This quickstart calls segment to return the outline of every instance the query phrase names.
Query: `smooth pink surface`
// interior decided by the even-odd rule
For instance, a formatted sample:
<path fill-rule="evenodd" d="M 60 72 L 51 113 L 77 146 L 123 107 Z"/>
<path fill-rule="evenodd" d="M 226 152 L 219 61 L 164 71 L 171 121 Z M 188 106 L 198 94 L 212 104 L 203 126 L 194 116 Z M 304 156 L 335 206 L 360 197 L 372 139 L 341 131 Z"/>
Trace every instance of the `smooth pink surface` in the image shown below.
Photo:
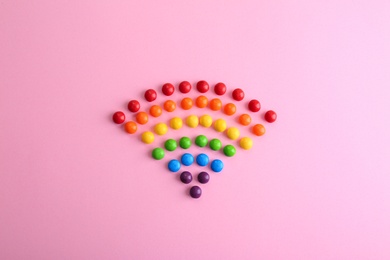
<path fill-rule="evenodd" d="M 0 259 L 356 259 L 390 259 L 390 15 L 389 1 L 149 1 L 12 1 L 0 2 Z M 254 148 L 248 152 L 239 151 L 238 156 L 225 161 L 227 169 L 219 175 L 213 174 L 210 183 L 202 186 L 204 193 L 200 200 L 193 200 L 185 194 L 188 188 L 167 170 L 164 163 L 150 160 L 149 148 L 111 122 L 111 114 L 117 110 L 126 110 L 127 102 L 134 97 L 141 100 L 145 88 L 160 88 L 164 82 L 178 83 L 185 79 L 194 84 L 202 78 L 210 83 L 225 82 L 229 93 L 237 86 L 246 92 L 246 101 L 257 97 L 262 103 L 262 113 L 273 108 L 278 114 L 277 122 L 266 125 L 267 135 L 256 139 Z M 199 133 L 187 128 L 178 133 L 170 131 L 169 136 Z M 194 109 L 190 113 L 202 113 Z"/>

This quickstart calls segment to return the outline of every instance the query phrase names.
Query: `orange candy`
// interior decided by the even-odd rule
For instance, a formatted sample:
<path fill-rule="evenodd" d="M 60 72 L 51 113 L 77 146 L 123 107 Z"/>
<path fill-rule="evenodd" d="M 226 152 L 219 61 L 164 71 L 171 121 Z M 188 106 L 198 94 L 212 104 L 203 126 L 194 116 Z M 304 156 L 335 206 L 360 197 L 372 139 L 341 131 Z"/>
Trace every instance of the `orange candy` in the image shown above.
<path fill-rule="evenodd" d="M 247 114 L 243 114 L 241 115 L 240 115 L 239 119 L 239 123 L 245 126 L 249 125 L 251 122 L 251 117 Z"/>
<path fill-rule="evenodd" d="M 152 115 L 154 117 L 159 117 L 162 113 L 162 109 L 161 107 L 157 105 L 153 105 L 150 109 L 149 111 L 150 115 Z"/>
<path fill-rule="evenodd" d="M 138 123 L 143 125 L 147 123 L 148 121 L 148 114 L 145 112 L 139 112 L 136 116 L 136 120 Z"/>
<path fill-rule="evenodd" d="M 130 121 L 128 122 L 124 125 L 125 129 L 126 132 L 130 134 L 134 134 L 137 130 L 137 124 L 135 123 L 136 122 Z"/>
<path fill-rule="evenodd" d="M 193 103 L 192 99 L 187 97 L 188 98 L 183 98 L 181 102 L 181 106 L 184 110 L 188 110 L 192 108 L 193 104 Z"/>
<path fill-rule="evenodd" d="M 207 106 L 208 102 L 208 101 L 207 97 L 204 96 L 203 95 L 199 96 L 196 100 L 196 106 L 200 108 L 205 108 Z"/>
<path fill-rule="evenodd" d="M 225 114 L 230 116 L 234 114 L 235 114 L 236 110 L 236 106 L 232 103 L 229 103 L 225 105 L 224 110 Z"/>
<path fill-rule="evenodd" d="M 175 102 L 171 100 L 166 100 L 168 101 L 165 101 L 164 105 L 164 109 L 169 112 L 173 112 L 176 108 L 176 104 Z"/>
<path fill-rule="evenodd" d="M 220 99 L 216 98 L 215 98 L 211 100 L 210 103 L 210 108 L 211 110 L 216 111 L 221 110 L 222 106 L 222 103 Z"/>
<path fill-rule="evenodd" d="M 266 131 L 264 126 L 261 124 L 257 124 L 253 126 L 252 131 L 255 135 L 260 136 L 264 135 Z"/>

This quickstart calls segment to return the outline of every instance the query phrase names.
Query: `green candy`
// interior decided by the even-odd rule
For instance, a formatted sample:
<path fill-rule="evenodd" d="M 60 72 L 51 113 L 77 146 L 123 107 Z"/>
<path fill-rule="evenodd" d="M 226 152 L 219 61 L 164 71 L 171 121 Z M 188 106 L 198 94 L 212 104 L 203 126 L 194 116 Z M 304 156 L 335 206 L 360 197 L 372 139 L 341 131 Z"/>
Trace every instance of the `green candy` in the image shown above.
<path fill-rule="evenodd" d="M 229 157 L 231 157 L 235 155 L 236 153 L 236 148 L 232 145 L 226 145 L 223 150 L 224 154 Z"/>
<path fill-rule="evenodd" d="M 180 147 L 184 149 L 186 149 L 190 148 L 191 144 L 191 139 L 188 137 L 182 137 L 179 142 Z"/>
<path fill-rule="evenodd" d="M 170 151 L 174 151 L 177 147 L 177 142 L 173 139 L 168 139 L 165 143 L 164 145 L 166 150 Z"/>
<path fill-rule="evenodd" d="M 210 148 L 215 151 L 217 151 L 221 149 L 222 145 L 221 141 L 218 139 L 212 139 L 209 143 Z"/>
<path fill-rule="evenodd" d="M 161 148 L 157 148 L 153 149 L 152 153 L 152 157 L 157 160 L 160 160 L 164 158 L 165 154 L 164 150 Z"/>
<path fill-rule="evenodd" d="M 195 141 L 196 145 L 198 145 L 200 147 L 205 147 L 207 145 L 208 141 L 207 137 L 203 135 L 200 135 L 196 137 Z"/>

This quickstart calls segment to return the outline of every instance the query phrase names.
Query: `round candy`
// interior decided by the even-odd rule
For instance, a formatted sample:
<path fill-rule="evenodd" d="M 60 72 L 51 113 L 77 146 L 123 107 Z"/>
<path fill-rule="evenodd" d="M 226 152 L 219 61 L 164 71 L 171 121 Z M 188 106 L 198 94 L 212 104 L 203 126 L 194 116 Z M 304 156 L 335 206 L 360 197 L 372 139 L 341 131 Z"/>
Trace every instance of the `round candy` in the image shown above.
<path fill-rule="evenodd" d="M 170 151 L 174 151 L 177 147 L 177 142 L 173 139 L 169 139 L 165 142 L 164 146 L 166 150 Z"/>
<path fill-rule="evenodd" d="M 221 141 L 218 139 L 212 139 L 209 144 L 210 148 L 215 151 L 217 151 L 221 149 L 222 145 Z"/>
<path fill-rule="evenodd" d="M 225 84 L 220 82 L 221 83 L 217 83 L 214 88 L 214 92 L 218 95 L 224 95 L 226 92 L 226 86 Z"/>
<path fill-rule="evenodd" d="M 206 97 L 202 95 L 196 98 L 196 106 L 200 108 L 204 108 L 207 107 L 208 101 L 207 97 Z"/>
<path fill-rule="evenodd" d="M 239 101 L 243 100 L 245 95 L 242 89 L 238 88 L 236 89 L 232 92 L 232 96 L 234 100 Z"/>
<path fill-rule="evenodd" d="M 209 89 L 209 85 L 206 81 L 202 80 L 203 81 L 199 81 L 197 84 L 197 90 L 202 93 L 206 93 Z"/>
<path fill-rule="evenodd" d="M 182 137 L 179 142 L 180 147 L 184 149 L 186 149 L 190 148 L 191 144 L 191 139 L 188 137 Z"/>
<path fill-rule="evenodd" d="M 266 112 L 265 115 L 265 120 L 270 123 L 271 123 L 275 122 L 277 118 L 277 114 L 272 110 L 270 110 Z"/>
<path fill-rule="evenodd" d="M 165 154 L 164 150 L 161 148 L 157 148 L 153 149 L 152 153 L 152 157 L 157 160 L 160 160 L 164 158 Z"/>
<path fill-rule="evenodd" d="M 210 101 L 210 109 L 214 111 L 216 111 L 221 110 L 222 106 L 222 103 L 220 99 L 216 98 L 215 98 L 211 100 Z"/>
<path fill-rule="evenodd" d="M 152 132 L 148 131 L 144 132 L 141 136 L 142 143 L 143 142 L 147 144 L 149 144 L 153 143 L 154 139 L 154 134 Z"/>
<path fill-rule="evenodd" d="M 227 135 L 229 139 L 234 140 L 238 139 L 240 135 L 240 132 L 238 128 L 234 127 L 230 127 L 227 131 Z"/>
<path fill-rule="evenodd" d="M 212 118 L 211 116 L 206 114 L 207 115 L 203 115 L 199 118 L 199 122 L 203 127 L 207 127 L 207 128 L 211 126 L 212 124 Z"/>
<path fill-rule="evenodd" d="M 175 89 L 175 88 L 172 84 L 168 83 L 164 84 L 162 87 L 162 91 L 164 95 L 169 96 L 173 94 Z"/>
<path fill-rule="evenodd" d="M 198 126 L 199 122 L 199 120 L 197 116 L 195 115 L 191 115 L 187 117 L 186 122 L 188 126 L 192 128 L 196 128 Z"/>
<path fill-rule="evenodd" d="M 225 120 L 221 119 L 217 119 L 214 123 L 214 128 L 216 131 L 221 132 L 225 131 L 226 127 L 227 127 L 226 122 Z"/>
<path fill-rule="evenodd" d="M 266 131 L 265 127 L 261 124 L 257 124 L 253 126 L 252 131 L 256 136 L 260 136 L 264 135 Z"/>
<path fill-rule="evenodd" d="M 128 107 L 129 111 L 134 112 L 138 112 L 140 108 L 140 103 L 136 100 L 132 100 L 128 103 Z"/>
<path fill-rule="evenodd" d="M 188 184 L 192 181 L 193 177 L 192 179 L 192 174 L 190 172 L 186 171 L 185 171 L 181 173 L 180 178 L 181 182 L 183 182 L 184 184 Z"/>
<path fill-rule="evenodd" d="M 240 115 L 239 119 L 239 123 L 245 126 L 249 125 L 251 122 L 251 117 L 247 114 L 243 114 L 241 115 Z"/>
<path fill-rule="evenodd" d="M 150 109 L 149 111 L 150 115 L 152 115 L 154 117 L 159 117 L 162 113 L 162 109 L 161 107 L 157 105 L 153 105 Z"/>
<path fill-rule="evenodd" d="M 122 124 L 125 120 L 125 114 L 123 113 L 124 112 L 118 111 L 114 113 L 112 119 L 113 117 L 113 121 L 117 124 Z"/>
<path fill-rule="evenodd" d="M 168 100 L 164 102 L 164 109 L 168 112 L 173 112 L 176 108 L 176 104 L 175 102 L 171 100 Z"/>
<path fill-rule="evenodd" d="M 202 191 L 200 187 L 198 186 L 193 186 L 190 190 L 190 195 L 192 198 L 196 198 L 196 199 L 200 197 L 201 197 L 202 193 Z"/>
<path fill-rule="evenodd" d="M 125 131 L 130 134 L 134 134 L 137 130 L 137 124 L 135 122 L 131 121 L 130 121 L 126 123 L 124 127 L 125 127 Z"/>
<path fill-rule="evenodd" d="M 157 95 L 156 91 L 152 89 L 148 89 L 145 93 L 144 95 L 145 99 L 149 102 L 151 102 L 155 100 L 156 100 L 157 96 Z"/>
<path fill-rule="evenodd" d="M 223 162 L 221 160 L 217 159 L 215 161 L 214 159 L 211 163 L 211 167 L 210 165 L 212 171 L 217 172 L 221 172 L 224 166 Z"/>
<path fill-rule="evenodd" d="M 181 128 L 183 124 L 182 119 L 178 117 L 175 117 L 170 120 L 170 125 L 172 129 L 177 130 Z"/>
<path fill-rule="evenodd" d="M 187 98 L 183 98 L 181 102 L 181 106 L 184 110 L 188 110 L 192 108 L 193 104 L 193 102 L 191 98 L 185 97 Z"/>
<path fill-rule="evenodd" d="M 206 166 L 209 162 L 209 158 L 206 154 L 202 153 L 198 155 L 196 159 L 197 164 L 200 166 Z"/>
<path fill-rule="evenodd" d="M 207 137 L 203 135 L 198 135 L 195 140 L 195 144 L 200 147 L 205 147 L 207 145 L 208 141 Z"/>
<path fill-rule="evenodd" d="M 181 160 L 182 164 L 186 166 L 188 166 L 192 165 L 194 161 L 194 157 L 190 154 L 188 153 L 186 153 L 182 155 Z"/>
<path fill-rule="evenodd" d="M 172 160 L 170 160 L 168 164 L 168 169 L 172 172 L 176 172 L 180 170 L 181 166 L 180 162 L 178 160 L 174 159 Z"/>
<path fill-rule="evenodd" d="M 204 184 L 208 183 L 210 179 L 210 175 L 206 172 L 202 171 L 204 172 L 200 172 L 197 177 L 199 182 L 203 184 Z"/>
<path fill-rule="evenodd" d="M 168 126 L 164 123 L 159 123 L 155 125 L 154 130 L 157 135 L 162 135 L 166 134 L 168 130 Z"/>
<path fill-rule="evenodd" d="M 191 84 L 187 81 L 184 81 L 180 83 L 179 86 L 179 91 L 183 93 L 187 93 L 190 92 L 191 88 Z"/>
<path fill-rule="evenodd" d="M 232 103 L 229 103 L 225 105 L 224 110 L 225 114 L 230 116 L 234 114 L 235 114 L 236 110 L 236 106 Z"/>
<path fill-rule="evenodd" d="M 261 106 L 259 101 L 254 99 L 252 100 L 248 103 L 248 107 L 250 111 L 254 112 L 258 112 L 260 110 Z"/>
<path fill-rule="evenodd" d="M 223 150 L 224 154 L 229 157 L 231 157 L 235 155 L 236 153 L 236 148 L 232 145 L 226 145 Z"/>
<path fill-rule="evenodd" d="M 253 144 L 253 142 L 251 138 L 247 137 L 243 137 L 240 141 L 240 144 L 241 148 L 246 149 L 244 150 L 248 150 L 252 148 Z"/>
<path fill-rule="evenodd" d="M 139 124 L 143 125 L 147 123 L 148 121 L 148 114 L 145 112 L 139 112 L 136 116 L 136 120 Z"/>

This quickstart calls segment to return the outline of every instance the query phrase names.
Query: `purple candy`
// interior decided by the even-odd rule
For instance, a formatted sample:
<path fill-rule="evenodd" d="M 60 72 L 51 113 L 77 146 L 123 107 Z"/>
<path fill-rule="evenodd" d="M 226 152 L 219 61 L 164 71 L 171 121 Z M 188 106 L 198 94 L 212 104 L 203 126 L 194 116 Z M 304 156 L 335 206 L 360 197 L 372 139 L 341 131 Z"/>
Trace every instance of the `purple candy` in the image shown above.
<path fill-rule="evenodd" d="M 193 186 L 190 190 L 190 194 L 192 198 L 199 198 L 201 196 L 202 192 L 201 188 L 198 186 Z"/>
<path fill-rule="evenodd" d="M 206 172 L 202 172 L 198 174 L 198 178 L 197 176 L 199 182 L 203 184 L 204 184 L 208 183 L 210 179 L 210 175 Z"/>
<path fill-rule="evenodd" d="M 185 171 L 181 173 L 180 178 L 181 181 L 186 184 L 190 183 L 192 180 L 192 174 L 190 172 L 186 171 Z"/>

